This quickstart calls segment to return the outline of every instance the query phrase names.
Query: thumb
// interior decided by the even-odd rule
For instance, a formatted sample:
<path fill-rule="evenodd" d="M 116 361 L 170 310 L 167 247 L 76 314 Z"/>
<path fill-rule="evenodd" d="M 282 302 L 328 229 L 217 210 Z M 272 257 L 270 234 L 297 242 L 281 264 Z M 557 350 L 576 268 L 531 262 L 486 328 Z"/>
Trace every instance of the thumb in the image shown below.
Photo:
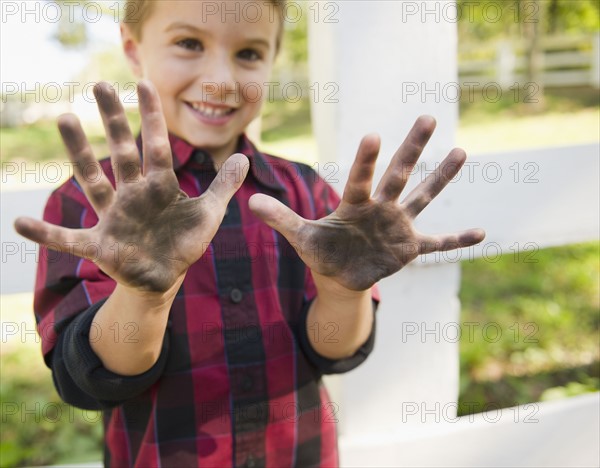
<path fill-rule="evenodd" d="M 290 243 L 294 243 L 298 233 L 305 223 L 305 220 L 289 208 L 274 198 L 263 194 L 255 194 L 250 197 L 249 204 L 250 210 L 259 218 L 272 228 L 281 233 Z"/>
<path fill-rule="evenodd" d="M 247 157 L 240 153 L 236 153 L 228 158 L 221 167 L 207 191 L 212 193 L 218 201 L 223 201 L 225 206 L 241 186 L 249 170 L 249 161 Z"/>

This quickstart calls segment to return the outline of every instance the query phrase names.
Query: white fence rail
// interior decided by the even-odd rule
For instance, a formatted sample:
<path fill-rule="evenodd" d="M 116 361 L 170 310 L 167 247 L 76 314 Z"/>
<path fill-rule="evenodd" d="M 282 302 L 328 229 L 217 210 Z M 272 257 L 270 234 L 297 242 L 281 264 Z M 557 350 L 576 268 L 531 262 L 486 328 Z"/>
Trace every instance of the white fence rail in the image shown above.
<path fill-rule="evenodd" d="M 435 414 L 425 415 L 426 421 L 414 430 L 412 436 L 401 435 L 393 433 L 380 434 L 376 437 L 353 438 L 344 435 L 340 439 L 341 465 L 347 467 L 442 467 L 446 468 L 487 467 L 600 467 L 600 454 L 597 446 L 600 435 L 600 393 L 594 393 L 558 401 L 525 405 L 456 418 L 435 421 Z M 403 425 L 400 418 L 397 425 Z"/>
<path fill-rule="evenodd" d="M 543 38 L 540 44 L 540 84 L 549 87 L 591 86 L 596 88 L 600 87 L 600 34 L 582 36 L 554 36 Z M 527 81 L 526 43 L 522 41 L 500 41 L 495 44 L 459 45 L 459 81 L 462 86 L 481 88 L 490 83 L 494 83 L 505 89 L 517 86 L 523 86 Z"/>

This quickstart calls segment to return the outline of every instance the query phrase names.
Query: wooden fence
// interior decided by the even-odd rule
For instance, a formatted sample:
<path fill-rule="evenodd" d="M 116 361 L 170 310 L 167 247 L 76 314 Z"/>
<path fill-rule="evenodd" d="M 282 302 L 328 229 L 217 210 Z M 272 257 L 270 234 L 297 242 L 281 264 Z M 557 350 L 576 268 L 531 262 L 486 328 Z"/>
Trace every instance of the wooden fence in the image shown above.
<path fill-rule="evenodd" d="M 600 88 L 600 33 L 594 35 L 576 36 L 554 36 L 543 38 L 540 42 L 540 85 L 552 87 L 590 86 Z M 509 41 L 505 40 L 494 43 L 470 44 L 459 44 L 459 82 L 465 87 L 481 88 L 490 83 L 498 84 L 503 90 L 527 83 L 527 45 L 525 41 Z"/>

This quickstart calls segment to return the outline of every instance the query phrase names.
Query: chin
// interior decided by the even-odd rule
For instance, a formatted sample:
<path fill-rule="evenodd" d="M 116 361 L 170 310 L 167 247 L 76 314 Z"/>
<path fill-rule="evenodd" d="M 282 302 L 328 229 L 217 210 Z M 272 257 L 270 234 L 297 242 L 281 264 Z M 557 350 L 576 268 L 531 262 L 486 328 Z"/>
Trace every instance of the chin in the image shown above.
<path fill-rule="evenodd" d="M 191 138 L 183 138 L 189 143 L 195 147 L 204 149 L 208 150 L 212 149 L 216 149 L 224 147 L 228 145 L 228 141 L 224 141 L 219 139 L 194 136 Z"/>

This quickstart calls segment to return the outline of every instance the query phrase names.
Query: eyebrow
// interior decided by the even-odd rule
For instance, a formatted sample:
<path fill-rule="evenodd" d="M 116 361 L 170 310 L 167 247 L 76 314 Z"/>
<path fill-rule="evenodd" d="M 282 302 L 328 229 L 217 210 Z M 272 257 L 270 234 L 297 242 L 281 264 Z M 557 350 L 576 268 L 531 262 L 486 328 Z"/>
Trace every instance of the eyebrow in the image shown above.
<path fill-rule="evenodd" d="M 165 30 L 165 32 L 171 32 L 177 30 L 185 30 L 194 33 L 211 34 L 206 31 L 201 29 L 200 29 L 193 25 L 187 23 L 181 22 L 174 22 L 168 26 Z M 266 48 L 270 48 L 270 44 L 267 40 L 260 38 L 253 38 L 249 39 L 244 39 L 244 41 L 255 45 L 260 45 Z"/>
<path fill-rule="evenodd" d="M 262 45 L 263 47 L 268 48 L 270 47 L 270 43 L 267 41 L 266 40 L 257 38 L 258 39 L 250 39 L 249 38 L 248 43 L 255 45 Z"/>
<path fill-rule="evenodd" d="M 182 29 L 189 30 L 193 32 L 203 32 L 203 31 L 192 25 L 187 23 L 180 22 L 176 22 L 171 24 L 165 29 L 165 32 L 170 32 L 174 30 Z"/>

